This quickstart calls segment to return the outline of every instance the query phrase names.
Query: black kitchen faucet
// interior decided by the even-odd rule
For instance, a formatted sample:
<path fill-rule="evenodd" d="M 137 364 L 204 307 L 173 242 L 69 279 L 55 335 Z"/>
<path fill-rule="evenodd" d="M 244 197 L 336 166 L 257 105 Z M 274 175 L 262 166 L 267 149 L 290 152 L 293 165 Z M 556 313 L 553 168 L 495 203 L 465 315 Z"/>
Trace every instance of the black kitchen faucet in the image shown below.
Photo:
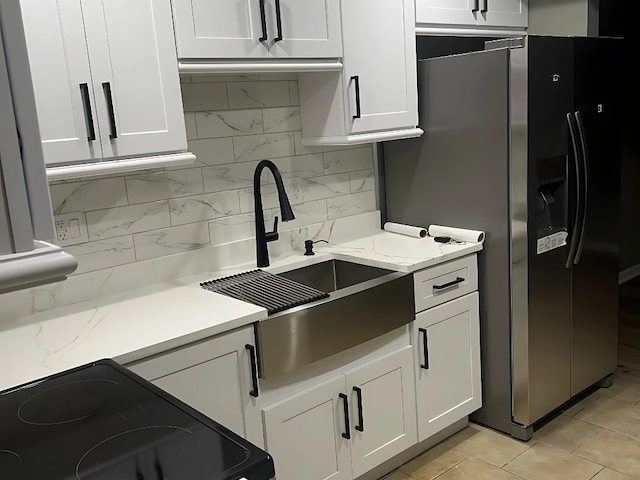
<path fill-rule="evenodd" d="M 264 267 L 269 266 L 269 258 L 268 254 L 267 243 L 278 239 L 278 216 L 274 217 L 274 227 L 272 232 L 265 232 L 264 218 L 260 187 L 260 178 L 262 170 L 266 167 L 271 171 L 274 177 L 277 189 L 281 213 L 282 217 L 282 221 L 289 221 L 295 219 L 293 211 L 286 193 L 280 172 L 276 165 L 271 160 L 262 160 L 257 165 L 254 174 L 254 195 L 255 217 L 257 267 Z"/>

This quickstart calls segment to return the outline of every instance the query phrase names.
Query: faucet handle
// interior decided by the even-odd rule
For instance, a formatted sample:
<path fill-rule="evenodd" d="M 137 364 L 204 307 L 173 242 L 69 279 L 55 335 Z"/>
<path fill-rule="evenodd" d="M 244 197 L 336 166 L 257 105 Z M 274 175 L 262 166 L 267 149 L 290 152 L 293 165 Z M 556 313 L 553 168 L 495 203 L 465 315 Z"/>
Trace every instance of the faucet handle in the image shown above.
<path fill-rule="evenodd" d="M 278 216 L 274 216 L 274 226 L 273 231 L 265 233 L 265 241 L 268 242 L 278 240 L 279 236 L 278 231 Z"/>

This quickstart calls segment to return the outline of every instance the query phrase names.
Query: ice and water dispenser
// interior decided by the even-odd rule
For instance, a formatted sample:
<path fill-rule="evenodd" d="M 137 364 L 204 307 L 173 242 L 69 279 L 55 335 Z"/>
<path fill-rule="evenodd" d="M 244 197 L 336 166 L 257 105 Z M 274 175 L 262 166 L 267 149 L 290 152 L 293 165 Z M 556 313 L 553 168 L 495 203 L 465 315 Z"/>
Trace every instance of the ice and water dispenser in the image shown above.
<path fill-rule="evenodd" d="M 548 157 L 535 160 L 536 180 L 536 196 L 535 219 L 537 230 L 537 249 L 539 254 L 566 244 L 568 218 L 567 165 L 567 156 Z"/>

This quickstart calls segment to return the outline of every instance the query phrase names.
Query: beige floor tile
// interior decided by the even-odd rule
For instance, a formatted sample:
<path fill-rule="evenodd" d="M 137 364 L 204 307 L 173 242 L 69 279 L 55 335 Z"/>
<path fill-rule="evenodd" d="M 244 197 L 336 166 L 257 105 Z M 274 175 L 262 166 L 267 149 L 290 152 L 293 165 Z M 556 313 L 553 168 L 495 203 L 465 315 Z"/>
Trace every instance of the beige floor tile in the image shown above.
<path fill-rule="evenodd" d="M 589 480 L 604 467 L 603 466 L 573 455 L 564 450 L 546 445 L 542 443 L 538 443 L 506 465 L 503 469 L 529 480 L 547 480 L 551 479 L 574 480 Z"/>
<path fill-rule="evenodd" d="M 628 375 L 620 374 L 616 374 L 614 378 L 614 382 L 612 386 L 608 388 L 604 388 L 600 389 L 600 393 L 604 396 L 626 403 L 636 404 L 636 403 L 640 402 L 640 378 L 636 378 L 627 374 Z"/>
<path fill-rule="evenodd" d="M 582 445 L 585 441 L 592 437 L 602 429 L 599 427 L 566 415 L 559 415 L 534 433 L 533 439 L 541 441 L 547 444 L 570 452 Z"/>
<path fill-rule="evenodd" d="M 595 476 L 592 480 L 631 480 L 634 478 L 612 470 L 608 468 L 605 468 Z"/>
<path fill-rule="evenodd" d="M 474 457 L 470 457 L 449 469 L 443 474 L 436 480 L 520 480 L 518 477 Z"/>
<path fill-rule="evenodd" d="M 400 467 L 400 472 L 409 475 L 413 478 L 420 480 L 431 480 L 463 460 L 468 457 L 468 454 L 456 448 L 454 443 L 449 439 L 432 448 Z"/>
<path fill-rule="evenodd" d="M 533 446 L 536 441 L 523 442 L 512 438 L 506 435 L 475 424 L 470 424 L 468 428 L 463 431 L 467 435 L 464 437 L 460 436 L 451 438 L 452 443 L 458 440 L 455 447 L 482 460 L 498 467 L 502 467 L 514 458 Z"/>
<path fill-rule="evenodd" d="M 631 476 L 635 478 L 640 478 L 640 441 L 626 436 L 619 433 L 603 430 L 590 439 L 586 441 L 583 445 L 573 452 L 573 454 L 608 467 L 614 470 Z"/>
<path fill-rule="evenodd" d="M 635 437 L 640 437 L 640 406 L 630 404 L 622 402 L 606 397 L 602 397 L 595 402 L 589 405 L 582 411 L 577 413 L 574 417 L 592 424 Z"/>
<path fill-rule="evenodd" d="M 413 480 L 411 477 L 405 474 L 398 470 L 395 471 L 383 477 L 379 480 Z"/>

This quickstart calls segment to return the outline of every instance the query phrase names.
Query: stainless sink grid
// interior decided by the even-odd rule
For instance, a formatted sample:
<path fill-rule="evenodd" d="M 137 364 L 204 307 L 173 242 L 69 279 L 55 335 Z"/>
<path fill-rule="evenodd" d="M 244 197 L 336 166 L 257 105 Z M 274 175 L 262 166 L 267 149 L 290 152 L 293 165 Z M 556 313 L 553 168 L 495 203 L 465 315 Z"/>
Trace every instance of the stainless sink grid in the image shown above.
<path fill-rule="evenodd" d="M 283 311 L 287 309 L 305 304 L 329 297 L 329 294 L 286 278 L 258 269 L 199 283 L 204 289 L 229 296 L 267 309 L 269 315 Z"/>

